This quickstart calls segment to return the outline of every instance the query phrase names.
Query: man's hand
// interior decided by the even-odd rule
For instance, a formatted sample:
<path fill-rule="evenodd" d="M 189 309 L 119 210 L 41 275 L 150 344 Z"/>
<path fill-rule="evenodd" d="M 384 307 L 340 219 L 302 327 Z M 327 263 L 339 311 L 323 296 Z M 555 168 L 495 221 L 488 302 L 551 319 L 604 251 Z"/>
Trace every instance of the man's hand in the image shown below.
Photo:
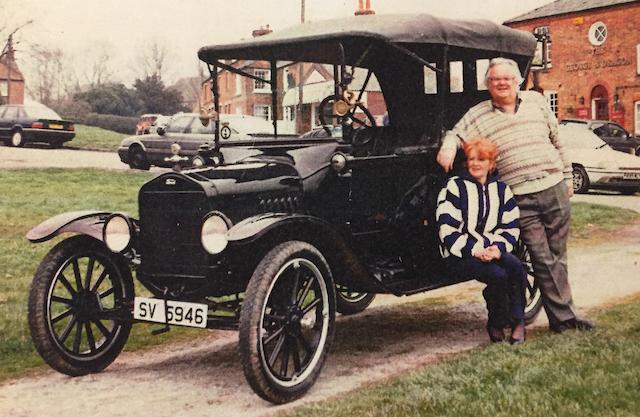
<path fill-rule="evenodd" d="M 446 150 L 441 148 L 437 155 L 436 159 L 439 165 L 443 168 L 445 172 L 448 172 L 452 170 L 455 157 L 455 152 L 453 156 Z"/>
<path fill-rule="evenodd" d="M 574 194 L 573 181 L 571 180 L 567 180 L 566 183 L 568 190 L 568 197 L 571 198 Z"/>

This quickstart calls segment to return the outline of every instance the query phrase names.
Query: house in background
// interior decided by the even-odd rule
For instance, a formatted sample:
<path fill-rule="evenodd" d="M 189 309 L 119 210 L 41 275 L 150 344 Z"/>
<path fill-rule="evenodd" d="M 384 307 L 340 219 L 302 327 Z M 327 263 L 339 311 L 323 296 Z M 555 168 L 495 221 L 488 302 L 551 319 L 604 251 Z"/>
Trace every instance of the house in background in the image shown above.
<path fill-rule="evenodd" d="M 506 21 L 504 25 L 534 33 L 547 42 L 539 43 L 538 64 L 542 63 L 542 53 L 546 55 L 548 63 L 545 67 L 539 65 L 533 68 L 530 87 L 543 92 L 559 119 L 570 118 L 615 120 L 636 135 L 640 135 L 640 31 L 637 26 L 640 21 L 640 0 L 558 0 Z"/>
<path fill-rule="evenodd" d="M 12 44 L 11 37 L 9 39 L 4 47 L 0 56 L 0 104 L 23 104 L 25 87 L 24 78 L 15 61 L 15 51 Z"/>

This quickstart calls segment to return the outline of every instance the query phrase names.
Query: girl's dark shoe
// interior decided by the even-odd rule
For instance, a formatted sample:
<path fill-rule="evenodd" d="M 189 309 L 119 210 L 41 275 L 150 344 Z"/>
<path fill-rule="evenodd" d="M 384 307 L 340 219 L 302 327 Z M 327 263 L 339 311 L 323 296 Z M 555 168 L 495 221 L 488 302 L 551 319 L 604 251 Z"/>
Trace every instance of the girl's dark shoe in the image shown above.
<path fill-rule="evenodd" d="M 487 331 L 491 341 L 493 343 L 503 342 L 505 340 L 505 336 L 504 331 L 502 328 L 493 327 L 489 325 L 487 325 Z"/>
<path fill-rule="evenodd" d="M 511 335 L 509 340 L 512 345 L 518 345 L 524 343 L 526 335 L 526 329 L 524 321 L 520 321 L 513 325 Z"/>

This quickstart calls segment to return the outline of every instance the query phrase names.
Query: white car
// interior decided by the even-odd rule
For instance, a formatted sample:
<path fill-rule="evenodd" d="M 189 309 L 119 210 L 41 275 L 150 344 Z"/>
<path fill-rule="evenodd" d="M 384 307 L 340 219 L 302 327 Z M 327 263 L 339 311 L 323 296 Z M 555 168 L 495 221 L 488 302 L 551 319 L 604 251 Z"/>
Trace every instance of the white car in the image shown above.
<path fill-rule="evenodd" d="M 632 194 L 640 190 L 640 157 L 634 155 L 616 151 L 611 148 L 595 134 L 589 130 L 577 126 L 561 125 L 559 129 L 559 133 L 568 148 L 573 167 L 573 176 L 574 192 L 579 193 L 585 193 L 590 189 L 607 189 L 619 191 L 625 194 Z"/>

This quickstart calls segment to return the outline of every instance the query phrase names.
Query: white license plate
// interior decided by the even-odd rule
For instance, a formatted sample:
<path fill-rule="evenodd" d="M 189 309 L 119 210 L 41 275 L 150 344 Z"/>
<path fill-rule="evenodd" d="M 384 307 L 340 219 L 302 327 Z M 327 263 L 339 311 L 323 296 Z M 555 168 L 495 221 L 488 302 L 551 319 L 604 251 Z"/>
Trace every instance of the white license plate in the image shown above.
<path fill-rule="evenodd" d="M 145 321 L 186 326 L 205 328 L 207 323 L 207 316 L 208 306 L 204 304 L 166 300 L 166 311 L 165 308 L 165 300 L 155 298 L 135 297 L 134 306 L 134 319 Z"/>
<path fill-rule="evenodd" d="M 640 173 L 623 173 L 623 179 L 638 180 L 640 180 Z"/>

